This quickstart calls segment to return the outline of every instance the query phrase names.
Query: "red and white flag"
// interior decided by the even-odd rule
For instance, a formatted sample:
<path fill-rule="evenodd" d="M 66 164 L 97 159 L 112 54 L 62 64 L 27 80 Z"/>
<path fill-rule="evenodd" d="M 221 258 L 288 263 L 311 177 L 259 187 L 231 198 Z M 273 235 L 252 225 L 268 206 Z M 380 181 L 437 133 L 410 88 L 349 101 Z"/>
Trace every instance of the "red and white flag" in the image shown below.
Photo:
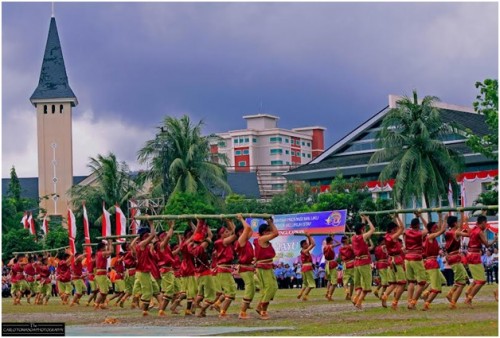
<path fill-rule="evenodd" d="M 131 224 L 130 226 L 131 234 L 137 234 L 137 230 L 139 229 L 140 225 L 140 221 L 136 220 L 135 217 L 141 215 L 141 213 L 136 202 L 132 200 L 130 202 L 130 206 Z"/>
<path fill-rule="evenodd" d="M 45 237 L 48 233 L 49 228 L 48 221 L 48 214 L 45 214 L 45 215 L 42 222 L 42 232 L 43 230 Z"/>
<path fill-rule="evenodd" d="M 34 236 L 36 241 L 36 235 L 35 222 L 32 216 L 32 213 L 30 213 L 28 218 L 29 230 L 30 234 Z"/>
<path fill-rule="evenodd" d="M 76 233 L 77 235 L 76 221 L 75 217 L 71 209 L 69 207 L 68 209 L 68 219 L 67 217 L 68 224 L 68 228 L 69 242 L 71 253 L 74 255 L 76 251 L 75 243 Z"/>
<path fill-rule="evenodd" d="M 461 185 L 461 205 L 462 207 L 466 207 L 467 205 L 466 195 L 465 184 L 465 180 L 464 180 Z"/>
<path fill-rule="evenodd" d="M 448 197 L 449 206 L 452 207 L 456 206 L 454 204 L 453 194 L 453 190 L 452 187 L 451 182 L 449 182 Z"/>
<path fill-rule="evenodd" d="M 23 224 L 24 229 L 29 229 L 28 217 L 27 212 L 24 212 L 24 214 L 20 223 Z"/>
<path fill-rule="evenodd" d="M 102 225 L 102 237 L 111 236 L 111 225 L 110 218 L 111 214 L 107 211 L 105 207 L 105 203 L 103 201 L 103 206 Z"/>
<path fill-rule="evenodd" d="M 117 236 L 121 236 L 126 235 L 126 216 L 118 205 L 115 205 L 115 212 L 116 220 L 115 218 L 116 226 L 116 234 Z M 121 249 L 121 245 L 117 245 L 116 248 L 117 257 Z M 125 238 L 120 238 L 116 240 L 118 241 L 116 242 L 125 242 Z"/>
<path fill-rule="evenodd" d="M 90 244 L 89 225 L 89 224 L 86 207 L 84 202 L 82 207 L 83 211 L 83 216 L 84 232 L 85 242 L 86 244 Z M 86 256 L 88 261 L 92 260 L 91 259 L 91 256 L 92 250 L 90 246 L 86 246 Z"/>

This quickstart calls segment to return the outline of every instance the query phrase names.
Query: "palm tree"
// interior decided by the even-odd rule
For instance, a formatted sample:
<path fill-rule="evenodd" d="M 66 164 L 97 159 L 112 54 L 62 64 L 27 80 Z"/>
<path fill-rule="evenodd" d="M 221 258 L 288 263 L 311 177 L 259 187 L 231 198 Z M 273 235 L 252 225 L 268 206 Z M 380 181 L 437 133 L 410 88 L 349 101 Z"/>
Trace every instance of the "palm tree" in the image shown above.
<path fill-rule="evenodd" d="M 382 122 L 382 127 L 377 136 L 377 140 L 380 150 L 374 153 L 368 164 L 390 162 L 380 173 L 379 180 L 384 181 L 395 177 L 394 193 L 395 201 L 402 205 L 414 197 L 423 197 L 427 206 L 438 201 L 439 197 L 447 194 L 449 183 L 456 184 L 455 178 L 463 162 L 459 154 L 445 146 L 440 138 L 447 134 L 456 132 L 456 128 L 441 121 L 439 110 L 433 104 L 440 99 L 434 96 L 426 96 L 419 105 L 416 91 L 413 91 L 413 98 L 405 97 L 397 102 L 397 107 L 390 110 Z"/>
<path fill-rule="evenodd" d="M 202 120 L 194 125 L 188 116 L 185 115 L 179 119 L 172 117 L 166 117 L 161 127 L 161 131 L 154 139 L 147 141 L 145 145 L 138 153 L 138 161 L 142 164 L 147 164 L 148 168 L 141 177 L 152 181 L 152 195 L 171 196 L 177 192 L 194 193 L 200 194 L 214 198 L 214 189 L 230 192 L 231 190 L 226 180 L 226 171 L 223 166 L 209 161 L 209 147 L 208 138 L 201 135 Z"/>
<path fill-rule="evenodd" d="M 102 211 L 102 203 L 105 202 L 106 206 L 112 211 L 116 202 L 126 213 L 127 207 L 127 200 L 131 198 L 138 190 L 138 186 L 132 179 L 128 165 L 124 162 L 119 162 L 114 153 L 110 153 L 106 156 L 98 154 L 96 158 L 91 157 L 88 166 L 90 170 L 93 181 L 85 185 L 75 185 L 70 189 L 69 194 L 76 209 L 75 216 L 81 216 L 81 206 L 83 201 L 85 201 L 89 218 L 91 221 L 96 220 L 99 222 Z"/>

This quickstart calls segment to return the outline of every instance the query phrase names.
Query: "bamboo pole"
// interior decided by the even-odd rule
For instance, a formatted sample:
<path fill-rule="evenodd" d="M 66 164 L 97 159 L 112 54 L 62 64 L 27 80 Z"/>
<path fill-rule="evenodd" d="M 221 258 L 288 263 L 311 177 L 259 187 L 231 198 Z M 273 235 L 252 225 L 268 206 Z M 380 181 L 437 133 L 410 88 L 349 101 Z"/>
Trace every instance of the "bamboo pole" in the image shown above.
<path fill-rule="evenodd" d="M 56 248 L 52 249 L 39 250 L 35 251 L 19 252 L 14 252 L 12 253 L 13 255 L 24 254 L 40 253 L 47 252 L 57 251 L 69 248 L 69 246 L 65 246 L 65 247 Z"/>
<path fill-rule="evenodd" d="M 195 214 L 187 214 L 185 215 L 143 215 L 135 217 L 135 219 L 140 220 L 175 220 L 196 219 L 213 219 L 236 218 L 238 214 L 223 214 L 217 215 Z M 241 215 L 245 218 L 269 218 L 273 216 L 269 214 L 244 213 Z"/>
<path fill-rule="evenodd" d="M 429 212 L 448 212 L 452 211 L 459 212 L 465 211 L 486 210 L 498 210 L 498 205 L 490 205 L 488 206 L 481 206 L 459 207 L 444 207 L 426 208 L 404 209 L 400 209 L 377 211 L 360 211 L 359 213 L 362 215 L 374 215 L 391 214 L 410 213 L 414 213 L 416 212 L 420 213 Z"/>
<path fill-rule="evenodd" d="M 136 234 L 132 234 L 130 235 L 119 235 L 107 236 L 101 237 L 97 237 L 95 238 L 99 240 L 106 239 L 112 239 L 129 238 L 134 238 L 139 236 Z"/>

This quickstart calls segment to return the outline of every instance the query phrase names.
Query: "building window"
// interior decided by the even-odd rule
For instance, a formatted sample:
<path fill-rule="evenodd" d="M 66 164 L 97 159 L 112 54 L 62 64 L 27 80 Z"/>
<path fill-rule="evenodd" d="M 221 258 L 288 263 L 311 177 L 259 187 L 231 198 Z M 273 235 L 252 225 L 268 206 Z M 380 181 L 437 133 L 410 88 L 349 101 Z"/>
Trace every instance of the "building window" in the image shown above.
<path fill-rule="evenodd" d="M 249 138 L 245 138 L 245 143 L 249 143 Z"/>
<path fill-rule="evenodd" d="M 311 146 L 310 142 L 307 142 L 307 147 L 310 147 Z"/>
<path fill-rule="evenodd" d="M 285 143 L 289 143 L 289 139 L 287 138 L 285 138 Z"/>
<path fill-rule="evenodd" d="M 246 155 L 250 154 L 249 153 L 249 151 L 250 150 L 247 149 L 243 150 L 243 154 Z"/>
<path fill-rule="evenodd" d="M 44 105 L 44 114 L 47 114 L 47 105 Z"/>
<path fill-rule="evenodd" d="M 235 153 L 236 156 L 241 155 L 241 151 L 240 150 L 236 150 Z"/>
<path fill-rule="evenodd" d="M 287 154 L 289 154 L 289 150 L 285 150 L 285 154 L 289 155 Z"/>
<path fill-rule="evenodd" d="M 239 144 L 237 143 L 239 142 L 237 138 L 235 138 L 234 141 L 235 144 Z"/>
<path fill-rule="evenodd" d="M 272 184 L 271 186 L 272 190 L 283 190 L 284 188 L 284 184 Z"/>
<path fill-rule="evenodd" d="M 245 167 L 246 165 L 246 161 L 240 161 L 239 163 L 238 161 L 238 166 L 241 167 Z"/>
<path fill-rule="evenodd" d="M 253 139 L 253 143 L 257 143 L 257 138 L 253 138 L 252 141 Z"/>
<path fill-rule="evenodd" d="M 292 150 L 291 153 L 292 156 L 295 156 L 295 151 Z"/>
<path fill-rule="evenodd" d="M 305 142 L 303 140 L 302 142 L 302 146 L 305 146 Z"/>
<path fill-rule="evenodd" d="M 282 165 L 283 163 L 283 161 L 279 160 L 274 160 L 276 161 L 271 161 L 271 165 Z"/>
<path fill-rule="evenodd" d="M 282 141 L 282 137 L 270 137 L 270 142 L 273 143 L 281 143 Z"/>
<path fill-rule="evenodd" d="M 288 165 L 290 165 L 290 162 L 288 161 L 285 163 Z"/>
<path fill-rule="evenodd" d="M 273 155 L 282 154 L 283 150 L 278 148 L 279 149 L 270 149 L 270 154 Z"/>
<path fill-rule="evenodd" d="M 219 141 L 218 144 L 218 146 L 222 148 L 226 147 L 226 142 L 224 141 Z"/>
<path fill-rule="evenodd" d="M 302 157 L 306 157 L 306 154 L 304 153 L 302 153 Z"/>
<path fill-rule="evenodd" d="M 239 144 L 244 143 L 244 138 L 239 138 L 239 143 L 241 143 Z"/>
<path fill-rule="evenodd" d="M 63 105 L 60 105 L 59 109 L 61 114 L 63 113 Z"/>
<path fill-rule="evenodd" d="M 55 114 L 55 105 L 52 105 L 52 114 Z"/>
<path fill-rule="evenodd" d="M 271 173 L 271 176 L 274 177 L 278 176 L 281 177 L 283 173 L 284 172 L 275 172 Z"/>
<path fill-rule="evenodd" d="M 310 158 L 311 158 L 311 154 L 307 154 L 307 157 Z"/>

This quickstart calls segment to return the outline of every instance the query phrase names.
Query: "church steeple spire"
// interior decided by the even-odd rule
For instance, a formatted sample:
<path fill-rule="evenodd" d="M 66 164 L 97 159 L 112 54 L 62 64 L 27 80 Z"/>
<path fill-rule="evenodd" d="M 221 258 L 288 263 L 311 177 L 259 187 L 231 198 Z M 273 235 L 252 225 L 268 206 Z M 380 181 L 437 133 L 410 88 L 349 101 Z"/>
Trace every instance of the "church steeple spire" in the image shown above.
<path fill-rule="evenodd" d="M 76 97 L 69 85 L 68 79 L 66 71 L 60 42 L 57 28 L 55 18 L 51 17 L 50 25 L 42 66 L 38 85 L 34 92 L 30 98 L 32 104 L 36 105 L 37 101 L 50 99 L 57 99 L 60 101 L 71 102 L 71 106 L 76 106 L 78 102 Z"/>

